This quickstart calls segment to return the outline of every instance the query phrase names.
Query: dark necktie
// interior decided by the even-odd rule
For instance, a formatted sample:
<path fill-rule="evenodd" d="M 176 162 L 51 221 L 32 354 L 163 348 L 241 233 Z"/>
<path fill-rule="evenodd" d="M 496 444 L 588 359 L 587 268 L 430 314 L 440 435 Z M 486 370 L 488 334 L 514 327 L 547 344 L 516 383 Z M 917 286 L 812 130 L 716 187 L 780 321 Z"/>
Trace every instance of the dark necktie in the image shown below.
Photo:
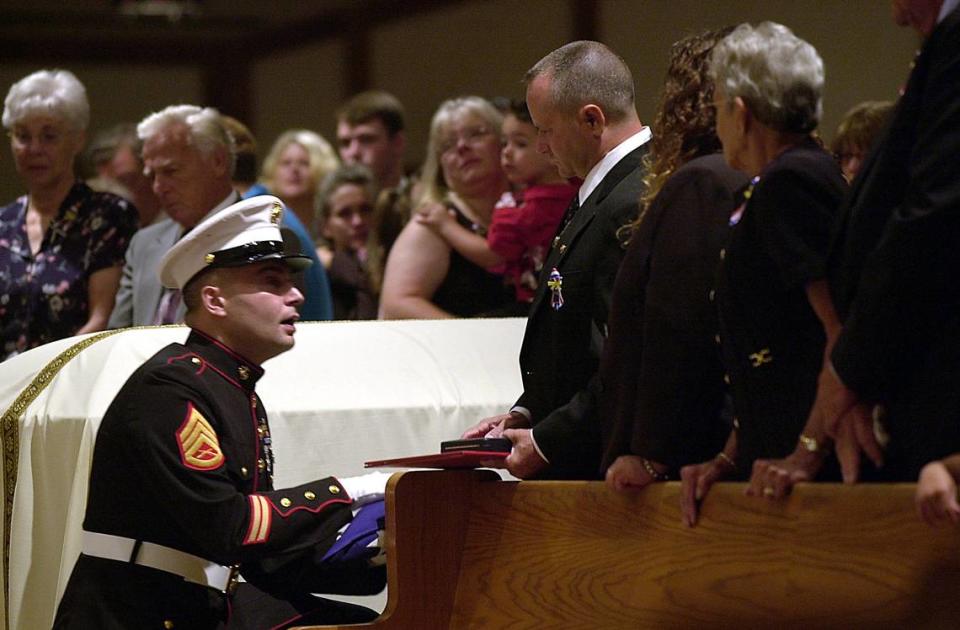
<path fill-rule="evenodd" d="M 574 194 L 574 195 L 560 223 L 557 233 L 558 237 L 563 232 L 569 223 L 573 218 L 580 207 L 579 198 L 579 192 Z"/>

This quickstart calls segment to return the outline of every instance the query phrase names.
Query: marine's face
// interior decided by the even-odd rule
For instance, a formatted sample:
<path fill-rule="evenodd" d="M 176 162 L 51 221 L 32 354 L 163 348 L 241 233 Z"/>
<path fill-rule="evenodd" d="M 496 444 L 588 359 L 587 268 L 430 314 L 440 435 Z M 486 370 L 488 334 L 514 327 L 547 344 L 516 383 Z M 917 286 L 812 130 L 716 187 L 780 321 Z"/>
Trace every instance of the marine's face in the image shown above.
<path fill-rule="evenodd" d="M 299 318 L 297 309 L 304 301 L 302 293 L 296 288 L 291 270 L 281 261 L 267 261 L 244 266 L 217 270 L 220 281 L 219 294 L 222 301 L 223 313 L 222 326 L 228 333 L 234 349 L 255 362 L 261 363 L 293 347 L 296 322 Z"/>

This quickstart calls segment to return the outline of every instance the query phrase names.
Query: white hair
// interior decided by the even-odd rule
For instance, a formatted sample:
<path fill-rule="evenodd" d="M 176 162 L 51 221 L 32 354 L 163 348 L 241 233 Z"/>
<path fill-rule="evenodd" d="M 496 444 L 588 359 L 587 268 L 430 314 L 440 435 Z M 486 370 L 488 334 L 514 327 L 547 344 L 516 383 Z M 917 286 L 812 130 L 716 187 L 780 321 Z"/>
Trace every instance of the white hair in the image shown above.
<path fill-rule="evenodd" d="M 162 110 L 149 115 L 137 125 L 137 134 L 141 142 L 145 142 L 162 131 L 174 125 L 183 125 L 189 130 L 191 142 L 202 154 L 209 155 L 219 148 L 223 148 L 227 152 L 229 172 L 232 173 L 235 160 L 235 141 L 222 122 L 219 112 L 213 108 L 182 104 L 169 106 Z"/>
<path fill-rule="evenodd" d="M 27 117 L 35 115 L 46 115 L 64 120 L 72 129 L 80 131 L 85 130 L 89 122 L 90 110 L 85 88 L 73 73 L 66 70 L 54 69 L 34 72 L 12 85 L 5 99 L 2 120 L 4 128 L 9 129 Z"/>
<path fill-rule="evenodd" d="M 710 76 L 729 102 L 738 97 L 742 99 L 753 114 L 762 123 L 780 132 L 808 133 L 816 129 L 822 114 L 822 93 L 824 82 L 824 65 L 815 48 L 807 42 L 795 36 L 789 28 L 773 22 L 764 22 L 754 27 L 749 24 L 741 24 L 714 47 L 710 63 Z"/>

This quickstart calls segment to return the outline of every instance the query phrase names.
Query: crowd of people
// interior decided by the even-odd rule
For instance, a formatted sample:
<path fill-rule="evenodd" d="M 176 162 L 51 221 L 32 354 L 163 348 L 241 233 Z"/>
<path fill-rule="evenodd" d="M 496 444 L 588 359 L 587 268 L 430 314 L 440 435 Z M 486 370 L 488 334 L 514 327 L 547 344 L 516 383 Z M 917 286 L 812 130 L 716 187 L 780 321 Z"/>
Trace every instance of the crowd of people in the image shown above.
<path fill-rule="evenodd" d="M 681 479 L 683 521 L 695 526 L 701 501 L 717 480 L 747 480 L 747 495 L 778 501 L 799 481 L 918 481 L 918 513 L 931 524 L 960 522 L 956 480 L 960 479 L 960 345 L 954 276 L 960 199 L 954 150 L 960 139 L 960 90 L 950 71 L 960 59 L 960 11 L 957 0 L 895 1 L 894 20 L 919 31 L 925 41 L 898 102 L 867 102 L 850 110 L 828 147 L 819 134 L 825 67 L 816 49 L 780 23 L 742 24 L 688 36 L 673 45 L 659 109 L 650 127 L 638 118 L 632 71 L 616 53 L 599 42 L 572 42 L 546 55 L 525 75 L 525 100 L 456 97 L 441 103 L 432 119 L 425 162 L 417 173 L 404 173 L 403 106 L 390 94 L 374 91 L 355 96 L 337 113 L 337 149 L 310 130 L 290 130 L 276 139 L 257 177 L 255 139 L 244 125 L 209 108 L 178 104 L 97 137 L 90 152 L 91 184 L 78 179 L 74 164 L 83 147 L 89 111 L 83 86 L 69 71 L 40 71 L 14 84 L 2 117 L 27 194 L 0 210 L 0 300 L 5 358 L 58 338 L 111 327 L 187 322 L 196 332 L 167 364 L 188 356 L 256 374 L 261 360 L 289 348 L 296 319 L 432 318 L 519 315 L 528 319 L 519 358 L 524 393 L 509 410 L 468 427 L 462 437 L 507 437 L 514 447 L 502 465 L 521 479 L 598 479 L 623 493 L 670 479 Z M 217 293 L 239 280 L 221 269 L 278 262 L 274 279 L 287 341 L 259 349 L 219 318 Z M 237 224 L 216 252 L 192 243 L 248 216 L 275 224 L 277 244 L 230 247 Z M 246 359 L 206 347 L 216 327 L 224 327 L 219 342 L 252 347 Z M 171 248 L 189 261 L 181 278 Z M 330 479 L 329 494 L 346 490 Z M 203 550 L 190 540 L 170 543 Z"/>

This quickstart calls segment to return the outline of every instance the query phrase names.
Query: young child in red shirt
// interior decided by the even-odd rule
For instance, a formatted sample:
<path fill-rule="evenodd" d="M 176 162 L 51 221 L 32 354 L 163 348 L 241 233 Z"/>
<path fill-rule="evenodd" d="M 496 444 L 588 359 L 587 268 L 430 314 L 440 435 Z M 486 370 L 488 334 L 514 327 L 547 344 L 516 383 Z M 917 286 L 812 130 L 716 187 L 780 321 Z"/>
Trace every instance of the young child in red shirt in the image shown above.
<path fill-rule="evenodd" d="M 473 263 L 503 275 L 515 289 L 518 303 L 525 304 L 531 303 L 537 287 L 537 278 L 559 224 L 578 187 L 561 177 L 549 159 L 537 150 L 537 130 L 523 101 L 512 101 L 502 126 L 504 145 L 501 155 L 501 164 L 516 192 L 505 194 L 498 203 L 485 238 L 459 225 L 444 206 L 428 207 L 416 216 L 416 220 L 434 230 L 454 249 Z"/>

